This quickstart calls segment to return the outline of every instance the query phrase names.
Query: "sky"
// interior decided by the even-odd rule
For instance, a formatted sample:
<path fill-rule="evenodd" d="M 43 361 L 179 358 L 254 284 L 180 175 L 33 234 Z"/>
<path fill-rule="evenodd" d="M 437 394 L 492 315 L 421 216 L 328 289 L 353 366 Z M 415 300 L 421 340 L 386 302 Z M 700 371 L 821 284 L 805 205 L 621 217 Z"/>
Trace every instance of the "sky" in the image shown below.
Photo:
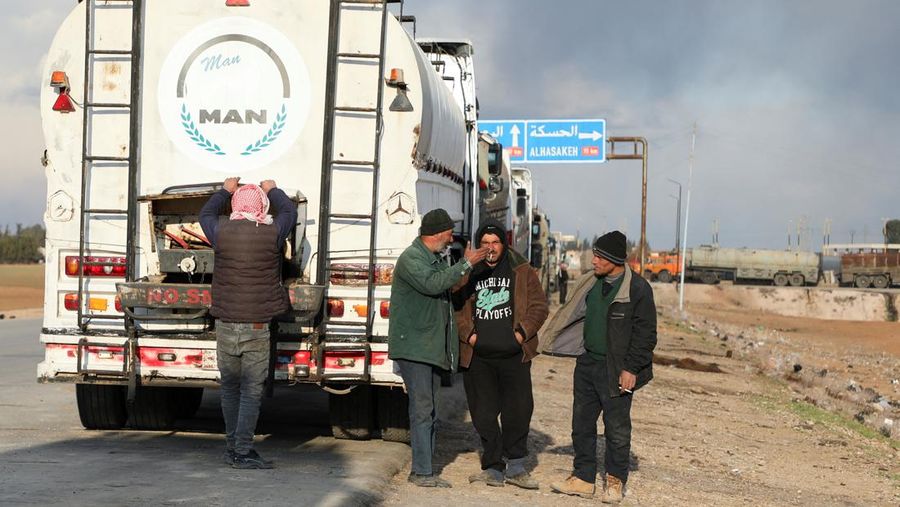
<path fill-rule="evenodd" d="M 481 119 L 606 118 L 608 136 L 643 136 L 649 142 L 647 232 L 653 249 L 672 249 L 675 240 L 677 180 L 682 186 L 685 206 L 690 186 L 687 245 L 711 243 L 713 222 L 718 220 L 721 246 L 779 248 L 795 245 L 799 227 L 804 248 L 820 248 L 825 220 L 831 220 L 831 242 L 880 242 L 883 219 L 899 218 L 900 96 L 895 89 L 900 81 L 900 2 L 892 0 L 654 0 L 541 0 L 406 0 L 405 13 L 416 15 L 418 36 L 472 40 Z M 43 150 L 38 103 L 43 60 L 56 29 L 76 0 L 34 0 L 5 3 L 0 26 L 0 47 L 15 48 L 1 53 L 4 72 L 0 74 L 0 176 L 8 183 L 0 186 L 0 225 L 41 222 L 46 199 L 45 178 L 39 160 Z M 641 169 L 640 161 L 611 161 L 604 164 L 531 166 L 538 205 L 550 215 L 552 229 L 589 238 L 610 229 L 621 229 L 631 238 L 640 235 Z M 693 178 L 689 178 L 691 146 L 695 131 Z"/>

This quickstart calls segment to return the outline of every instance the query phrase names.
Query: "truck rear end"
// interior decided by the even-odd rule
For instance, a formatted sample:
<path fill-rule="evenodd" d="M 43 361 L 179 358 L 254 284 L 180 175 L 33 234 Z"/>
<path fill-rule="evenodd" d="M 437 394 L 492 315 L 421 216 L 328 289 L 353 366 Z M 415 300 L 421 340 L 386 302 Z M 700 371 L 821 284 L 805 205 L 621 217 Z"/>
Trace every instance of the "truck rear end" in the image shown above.
<path fill-rule="evenodd" d="M 249 183 L 273 178 L 298 207 L 299 220 L 285 245 L 282 272 L 293 310 L 272 324 L 271 383 L 316 383 L 331 391 L 332 427 L 339 438 L 368 438 L 380 429 L 386 439 L 408 438 L 404 386 L 387 354 L 390 287 L 395 260 L 417 235 L 421 214 L 443 206 L 458 223 L 456 231 L 461 243 L 477 224 L 473 175 L 475 132 L 465 121 L 465 106 L 457 101 L 426 56 L 383 2 L 253 2 L 237 9 L 222 2 L 139 1 L 110 3 L 92 0 L 79 3 L 60 28 L 48 53 L 42 99 L 48 182 L 46 295 L 41 340 L 46 352 L 37 374 L 42 382 L 75 382 L 80 417 L 87 428 L 164 428 L 195 410 L 202 389 L 218 385 L 214 321 L 208 314 L 216 255 L 198 225 L 199 210 L 225 177 L 238 176 Z"/>

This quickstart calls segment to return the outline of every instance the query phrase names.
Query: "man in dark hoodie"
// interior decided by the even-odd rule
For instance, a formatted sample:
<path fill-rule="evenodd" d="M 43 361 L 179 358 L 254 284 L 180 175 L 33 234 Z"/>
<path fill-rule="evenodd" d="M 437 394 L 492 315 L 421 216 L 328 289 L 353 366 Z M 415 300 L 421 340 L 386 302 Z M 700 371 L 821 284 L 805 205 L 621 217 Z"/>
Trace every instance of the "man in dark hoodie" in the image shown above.
<path fill-rule="evenodd" d="M 528 489 L 538 489 L 538 484 L 524 468 L 533 402 L 530 368 L 532 358 L 537 355 L 538 331 L 548 315 L 548 304 L 537 275 L 525 258 L 506 244 L 507 233 L 500 223 L 488 219 L 478 230 L 475 237 L 476 244 L 489 250 L 486 259 L 474 267 L 470 275 L 463 279 L 454 295 L 457 310 L 456 315 L 460 339 L 460 367 L 469 369 L 464 373 L 464 386 L 473 423 L 482 443 L 481 472 L 468 477 L 470 482 L 482 481 L 491 486 L 503 486 L 504 482 Z"/>

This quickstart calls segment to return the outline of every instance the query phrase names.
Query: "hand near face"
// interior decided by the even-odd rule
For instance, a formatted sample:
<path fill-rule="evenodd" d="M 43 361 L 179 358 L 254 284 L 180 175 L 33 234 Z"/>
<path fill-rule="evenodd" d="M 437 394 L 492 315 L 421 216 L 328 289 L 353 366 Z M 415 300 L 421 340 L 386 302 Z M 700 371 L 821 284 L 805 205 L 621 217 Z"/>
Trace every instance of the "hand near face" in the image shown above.
<path fill-rule="evenodd" d="M 277 188 L 276 184 L 274 180 L 268 179 L 270 180 L 264 180 L 260 182 L 260 186 L 263 191 L 267 193 L 272 189 Z"/>
<path fill-rule="evenodd" d="M 487 248 L 472 249 L 471 242 L 468 242 L 465 252 L 465 257 L 469 262 L 473 266 L 478 263 L 484 259 L 488 252 Z"/>
<path fill-rule="evenodd" d="M 237 190 L 240 177 L 229 177 L 224 180 L 223 187 L 228 192 L 233 194 Z"/>

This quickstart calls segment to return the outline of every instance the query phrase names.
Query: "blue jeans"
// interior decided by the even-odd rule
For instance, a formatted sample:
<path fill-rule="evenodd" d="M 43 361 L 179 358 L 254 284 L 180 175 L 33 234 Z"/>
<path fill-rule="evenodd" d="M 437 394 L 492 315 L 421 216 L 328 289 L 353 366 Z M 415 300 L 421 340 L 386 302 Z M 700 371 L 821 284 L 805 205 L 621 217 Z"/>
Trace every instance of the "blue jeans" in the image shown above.
<path fill-rule="evenodd" d="M 572 425 L 572 440 L 575 453 L 574 462 L 574 475 L 582 480 L 594 484 L 597 472 L 597 421 L 601 411 L 604 425 L 605 447 L 605 472 L 627 482 L 630 460 L 631 423 L 630 412 L 633 395 L 625 394 L 614 397 L 610 395 L 609 384 L 609 377 L 606 360 L 596 360 L 586 353 L 577 358 L 574 374 L 574 395 Z"/>
<path fill-rule="evenodd" d="M 437 396 L 441 384 L 440 369 L 429 364 L 397 359 L 397 363 L 408 393 L 409 402 L 410 437 L 412 452 L 412 472 L 417 475 L 433 475 L 432 460 L 435 448 L 435 429 Z"/>
<path fill-rule="evenodd" d="M 233 323 L 218 321 L 216 325 L 217 343 L 217 362 L 221 378 L 221 404 L 226 430 L 226 447 L 240 454 L 247 454 L 253 447 L 253 438 L 257 421 L 265 381 L 268 375 L 270 342 L 268 324 L 263 325 L 248 323 Z"/>

